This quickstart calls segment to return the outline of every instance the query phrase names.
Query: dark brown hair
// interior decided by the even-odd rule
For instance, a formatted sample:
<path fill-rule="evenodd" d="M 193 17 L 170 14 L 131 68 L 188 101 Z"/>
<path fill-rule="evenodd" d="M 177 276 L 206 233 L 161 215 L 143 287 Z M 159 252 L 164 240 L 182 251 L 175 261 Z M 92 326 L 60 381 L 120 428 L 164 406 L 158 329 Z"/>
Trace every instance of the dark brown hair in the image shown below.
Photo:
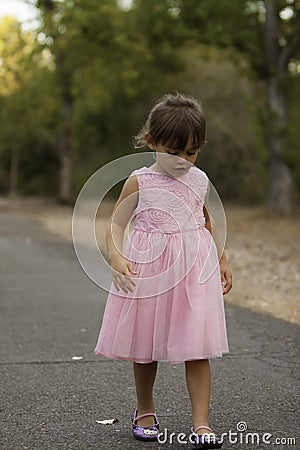
<path fill-rule="evenodd" d="M 149 133 L 152 139 L 155 144 L 167 145 L 180 150 L 185 149 L 189 139 L 191 136 L 193 148 L 200 148 L 205 142 L 205 137 L 206 123 L 201 104 L 195 98 L 178 93 L 174 94 L 166 94 L 158 101 L 151 111 L 144 126 L 135 138 L 136 144 L 136 148 L 141 147 L 146 145 L 145 137 L 145 133 Z"/>

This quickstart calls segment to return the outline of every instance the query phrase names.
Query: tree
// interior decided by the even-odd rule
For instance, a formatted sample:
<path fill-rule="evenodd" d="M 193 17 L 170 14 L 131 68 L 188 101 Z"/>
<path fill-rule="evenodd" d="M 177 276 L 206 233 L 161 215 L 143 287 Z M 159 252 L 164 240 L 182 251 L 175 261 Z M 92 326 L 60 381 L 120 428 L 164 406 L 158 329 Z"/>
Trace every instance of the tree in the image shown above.
<path fill-rule="evenodd" d="M 37 5 L 42 12 L 43 24 L 41 29 L 46 36 L 46 41 L 50 42 L 48 46 L 54 56 L 56 78 L 60 90 L 61 100 L 61 130 L 57 144 L 60 163 L 59 200 L 63 202 L 71 202 L 73 198 L 74 186 L 73 182 L 74 174 L 74 159 L 80 157 L 80 150 L 75 147 L 85 133 L 83 129 L 80 134 L 77 129 L 85 125 L 84 108 L 88 108 L 87 115 L 99 116 L 105 112 L 106 127 L 110 127 L 107 118 L 107 110 L 111 105 L 121 85 L 123 89 L 122 95 L 133 87 L 135 82 L 135 74 L 131 67 L 130 50 L 128 43 L 128 29 L 125 19 L 125 12 L 121 10 L 116 0 L 77 0 L 73 1 L 45 0 L 38 0 Z M 97 137 L 102 124 L 94 125 L 93 131 Z M 111 136 L 111 129 L 106 130 Z M 84 154 L 86 160 L 86 148 Z"/>
<path fill-rule="evenodd" d="M 210 173 L 225 197 L 241 201 L 254 202 L 265 199 L 267 188 L 267 133 L 263 134 L 267 127 L 275 124 L 274 113 L 268 112 L 266 100 L 272 71 L 267 62 L 264 29 L 266 22 L 266 10 L 264 2 L 256 0 L 133 0 L 130 8 L 124 9 L 120 0 L 23 0 L 37 4 L 41 12 L 40 29 L 30 35 L 34 43 L 31 51 L 25 42 L 23 30 L 4 33 L 5 49 L 1 48 L 0 75 L 7 74 L 1 78 L 0 93 L 0 157 L 2 190 L 7 188 L 10 167 L 19 167 L 18 185 L 22 193 L 58 193 L 59 201 L 72 202 L 83 183 L 93 171 L 113 158 L 132 150 L 132 138 L 143 124 L 154 101 L 167 91 L 184 91 L 202 99 L 208 118 L 209 145 L 201 155 L 201 163 Z M 292 101 L 284 95 L 286 112 L 291 118 L 284 127 L 280 123 L 270 131 L 272 136 L 276 133 L 281 144 L 279 161 L 289 170 L 300 188 L 300 160 L 297 147 L 299 136 L 291 124 L 299 124 L 297 101 L 300 91 L 297 52 L 293 61 L 288 65 L 287 74 L 276 84 L 282 92 L 288 93 L 293 89 Z M 298 18 L 296 0 L 276 0 L 279 10 L 279 53 L 291 42 Z M 11 157 L 13 144 L 16 148 L 14 164 Z M 19 35 L 17 46 L 11 45 Z M 233 186 L 233 178 L 238 182 Z"/>
<path fill-rule="evenodd" d="M 288 121 L 288 92 L 289 64 L 298 51 L 299 57 L 300 33 L 300 15 L 296 8 L 296 3 L 300 6 L 300 2 L 288 2 L 294 7 L 288 6 L 288 3 L 276 0 L 265 0 L 265 23 L 264 27 L 265 41 L 265 50 L 267 70 L 266 84 L 268 103 L 269 116 L 268 125 L 268 140 L 270 160 L 270 183 L 269 202 L 272 209 L 285 213 L 290 213 L 292 209 L 292 185 L 293 183 L 291 169 L 284 158 L 285 136 L 287 135 Z M 285 19 L 282 15 L 284 11 L 291 16 L 288 24 L 284 23 Z"/>
<path fill-rule="evenodd" d="M 35 43 L 35 34 L 30 32 L 22 32 L 21 25 L 16 19 L 7 16 L 3 18 L 0 24 L 0 51 L 1 55 L 0 72 L 0 94 L 3 98 L 2 103 L 2 119 L 1 124 L 5 123 L 5 127 L 2 132 L 3 133 L 2 140 L 6 139 L 6 146 L 9 148 L 10 158 L 9 192 L 12 197 L 17 194 L 19 181 L 19 167 L 21 143 L 24 136 L 23 116 L 23 112 L 20 108 L 19 99 L 22 84 L 30 79 L 31 75 L 30 66 L 30 62 Z M 17 133 L 15 128 L 17 122 L 19 126 Z"/>
<path fill-rule="evenodd" d="M 60 23 L 68 7 L 64 2 L 58 2 L 54 0 L 37 0 L 37 7 L 40 9 L 43 20 L 42 29 L 46 37 L 45 43 L 50 42 L 48 46 L 52 51 L 54 58 L 56 76 L 60 90 L 61 100 L 61 123 L 59 135 L 57 141 L 57 147 L 60 163 L 58 198 L 61 203 L 70 203 L 72 196 L 72 180 L 73 164 L 72 147 L 73 143 L 72 138 L 72 116 L 73 106 L 72 83 L 72 66 L 68 64 L 69 60 L 65 45 L 60 45 L 61 41 L 61 36 L 65 33 L 65 29 Z"/>
<path fill-rule="evenodd" d="M 299 0 L 233 0 L 229 2 L 225 0 L 191 0 L 176 2 L 180 12 L 180 17 L 186 28 L 184 35 L 184 40 L 198 40 L 204 44 L 226 48 L 231 47 L 247 60 L 257 78 L 265 82 L 268 113 L 267 117 L 266 136 L 269 154 L 269 204 L 272 210 L 282 213 L 290 213 L 292 205 L 292 179 L 291 170 L 287 163 L 285 156 L 285 142 L 288 131 L 288 113 L 289 79 L 290 75 L 289 65 L 294 58 L 299 61 L 300 53 L 300 4 Z"/>

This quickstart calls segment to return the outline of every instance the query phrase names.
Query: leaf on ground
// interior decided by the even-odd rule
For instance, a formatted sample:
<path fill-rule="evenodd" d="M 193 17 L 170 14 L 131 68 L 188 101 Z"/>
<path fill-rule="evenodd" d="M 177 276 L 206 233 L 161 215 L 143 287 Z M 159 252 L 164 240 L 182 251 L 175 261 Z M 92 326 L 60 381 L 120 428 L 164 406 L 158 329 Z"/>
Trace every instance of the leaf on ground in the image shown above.
<path fill-rule="evenodd" d="M 118 422 L 118 419 L 116 418 L 112 419 L 100 420 L 96 420 L 96 423 L 107 425 L 108 423 L 108 425 Z"/>

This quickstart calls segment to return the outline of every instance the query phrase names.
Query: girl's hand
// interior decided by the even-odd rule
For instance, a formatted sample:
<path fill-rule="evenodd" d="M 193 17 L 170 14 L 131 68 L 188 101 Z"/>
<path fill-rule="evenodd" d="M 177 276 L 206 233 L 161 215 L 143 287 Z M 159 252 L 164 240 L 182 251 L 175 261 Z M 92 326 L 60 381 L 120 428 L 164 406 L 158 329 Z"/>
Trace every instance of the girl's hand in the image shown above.
<path fill-rule="evenodd" d="M 232 274 L 228 263 L 226 259 L 221 259 L 220 264 L 221 280 L 223 288 L 223 295 L 227 294 L 231 289 L 232 287 Z"/>
<path fill-rule="evenodd" d="M 136 273 L 133 268 L 130 262 L 123 257 L 119 255 L 111 259 L 111 264 L 113 280 L 113 283 L 118 292 L 120 288 L 126 293 L 133 292 L 133 288 L 136 284 L 132 278 Z"/>

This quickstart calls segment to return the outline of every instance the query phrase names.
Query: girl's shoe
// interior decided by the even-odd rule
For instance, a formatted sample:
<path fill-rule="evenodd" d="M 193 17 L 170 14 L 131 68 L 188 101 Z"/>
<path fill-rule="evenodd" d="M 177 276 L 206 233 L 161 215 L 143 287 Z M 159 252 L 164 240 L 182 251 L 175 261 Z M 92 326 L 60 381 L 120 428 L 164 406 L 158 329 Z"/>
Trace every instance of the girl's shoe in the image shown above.
<path fill-rule="evenodd" d="M 197 445 L 197 449 L 208 449 L 221 448 L 223 444 L 223 441 L 214 433 L 212 429 L 206 426 L 198 426 L 194 431 L 193 427 L 191 430 L 192 432 L 190 438 L 193 444 Z M 197 434 L 197 431 L 201 429 L 206 429 L 208 433 L 201 434 Z"/>
<path fill-rule="evenodd" d="M 157 417 L 155 413 L 150 413 L 144 414 L 137 416 L 137 409 L 135 408 L 132 418 L 132 431 L 135 438 L 139 440 L 152 441 L 158 440 L 157 439 L 159 432 L 159 425 Z M 142 418 L 148 416 L 153 416 L 155 420 L 155 424 L 151 426 L 144 427 L 140 426 L 137 425 L 137 421 Z"/>

